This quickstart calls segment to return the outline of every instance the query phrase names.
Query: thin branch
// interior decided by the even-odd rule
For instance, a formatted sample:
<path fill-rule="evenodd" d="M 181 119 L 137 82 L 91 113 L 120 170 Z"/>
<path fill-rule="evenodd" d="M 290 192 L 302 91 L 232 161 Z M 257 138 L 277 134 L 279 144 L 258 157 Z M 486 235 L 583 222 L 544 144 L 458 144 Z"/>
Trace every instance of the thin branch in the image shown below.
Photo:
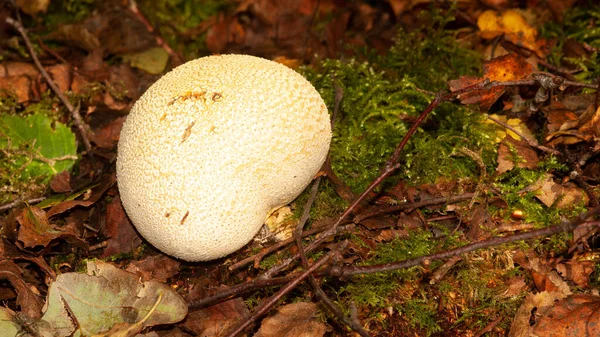
<path fill-rule="evenodd" d="M 364 213 L 354 218 L 352 222 L 359 223 L 368 218 L 403 210 L 420 208 L 433 205 L 463 201 L 471 199 L 475 196 L 475 193 L 466 193 L 464 194 L 446 197 L 438 197 L 424 200 L 416 202 L 409 202 L 387 207 L 374 211 L 368 213 Z"/>
<path fill-rule="evenodd" d="M 87 153 L 92 161 L 94 161 L 91 144 L 87 136 L 85 124 L 82 118 L 78 107 L 74 107 L 69 100 L 65 97 L 63 93 L 53 81 L 39 60 L 25 29 L 20 22 L 16 21 L 10 17 L 7 17 L 5 21 L 19 32 L 23 39 L 36 66 L 42 75 L 42 76 L 61 101 L 67 108 L 70 113 L 79 132 Z"/>
<path fill-rule="evenodd" d="M 146 28 L 148 32 L 152 34 L 157 44 L 165 50 L 173 59 L 178 66 L 184 62 L 183 57 L 172 49 L 167 42 L 163 39 L 150 22 L 139 9 L 135 0 L 128 0 L 128 8 L 135 16 Z"/>
<path fill-rule="evenodd" d="M 407 132 L 396 148 L 392 156 L 386 163 L 381 173 L 346 209 L 333 224 L 330 228 L 306 247 L 306 252 L 310 252 L 330 237 L 336 233 L 337 228 L 362 202 L 366 200 L 370 193 L 388 177 L 401 167 L 399 160 L 400 154 L 412 136 L 427 117 L 434 109 L 442 103 L 450 100 L 454 97 L 457 97 L 464 93 L 474 90 L 482 90 L 495 82 L 490 83 L 489 79 L 486 79 L 481 82 L 463 88 L 451 93 L 442 91 L 437 94 L 433 100 L 423 112 L 419 116 L 415 122 Z M 293 257 L 285 260 L 272 268 L 259 277 L 264 278 L 270 278 L 277 274 L 289 266 L 299 255 L 297 254 Z"/>
<path fill-rule="evenodd" d="M 333 258 L 337 251 L 330 251 L 307 270 L 301 273 L 272 296 L 261 304 L 252 315 L 245 320 L 235 326 L 231 330 L 226 336 L 231 337 L 235 337 L 251 324 L 255 320 L 260 317 L 271 309 L 283 296 L 291 291 L 303 281 L 317 269 Z M 344 247 L 340 247 L 343 249 L 346 245 L 342 244 Z"/>
<path fill-rule="evenodd" d="M 339 277 L 344 277 L 359 274 L 394 271 L 395 270 L 407 268 L 429 263 L 433 260 L 445 259 L 477 250 L 512 242 L 547 236 L 563 232 L 570 232 L 587 219 L 600 213 L 600 205 L 588 211 L 581 213 L 575 218 L 568 222 L 553 226 L 524 233 L 515 234 L 502 237 L 497 237 L 487 240 L 473 243 L 457 248 L 425 256 L 403 261 L 390 263 L 367 266 L 354 266 L 334 267 L 331 271 L 332 275 Z"/>
<path fill-rule="evenodd" d="M 343 322 L 360 335 L 364 337 L 370 337 L 370 334 L 364 329 L 360 323 L 344 315 L 322 289 L 313 275 L 309 275 L 308 279 L 317 296 L 327 309 L 336 317 Z M 303 213 L 297 226 L 294 233 L 294 238 L 295 238 L 303 268 L 308 269 L 309 265 L 302 242 L 302 235 L 303 229 L 310 216 L 310 211 L 316 197 L 321 178 L 322 177 L 318 177 L 311 188 L 309 198 L 304 206 Z"/>
<path fill-rule="evenodd" d="M 0 212 L 13 208 L 23 203 L 28 204 L 32 204 L 40 202 L 46 199 L 45 197 L 39 197 L 37 198 L 36 198 L 25 200 L 18 199 L 8 203 L 1 205 L 0 206 Z"/>
<path fill-rule="evenodd" d="M 560 151 L 543 146 L 538 143 L 537 140 L 529 138 L 515 128 L 495 118 L 488 116 L 487 118 L 492 121 L 509 130 L 513 132 L 520 137 L 530 146 L 546 153 L 549 153 L 558 156 L 562 156 L 562 153 Z"/>

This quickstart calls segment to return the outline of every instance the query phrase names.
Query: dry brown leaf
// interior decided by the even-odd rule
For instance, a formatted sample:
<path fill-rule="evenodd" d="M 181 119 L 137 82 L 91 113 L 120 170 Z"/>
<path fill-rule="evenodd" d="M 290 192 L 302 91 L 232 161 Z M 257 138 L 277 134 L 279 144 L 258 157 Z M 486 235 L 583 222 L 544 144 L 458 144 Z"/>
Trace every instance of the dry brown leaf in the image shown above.
<path fill-rule="evenodd" d="M 50 0 L 16 0 L 15 3 L 20 10 L 29 15 L 34 16 L 41 12 L 46 12 L 48 7 L 50 3 Z"/>
<path fill-rule="evenodd" d="M 189 312 L 187 317 L 182 326 L 195 332 L 200 336 L 207 337 L 218 337 L 222 336 L 236 323 L 248 316 L 250 313 L 241 297 L 220 303 L 204 309 Z"/>
<path fill-rule="evenodd" d="M 373 239 L 377 242 L 389 242 L 394 240 L 395 239 L 403 238 L 407 238 L 409 235 L 407 230 L 403 229 L 384 229 Z"/>
<path fill-rule="evenodd" d="M 253 337 L 320 337 L 324 335 L 327 329 L 325 325 L 314 318 L 317 311 L 317 305 L 313 303 L 298 302 L 286 305 L 279 308 L 276 314 L 263 320 L 259 330 Z"/>
<path fill-rule="evenodd" d="M 31 91 L 32 81 L 28 77 L 24 76 L 10 76 L 6 77 L 0 77 L 0 94 L 2 97 L 9 96 L 15 96 L 17 103 L 21 103 L 29 101 L 33 98 L 32 89 Z"/>
<path fill-rule="evenodd" d="M 540 200 L 545 205 L 549 207 L 556 204 L 556 207 L 562 209 L 576 206 L 582 204 L 587 205 L 589 199 L 583 190 L 577 187 L 571 186 L 566 186 L 566 187 L 554 182 L 554 177 L 550 174 L 545 174 L 544 177 L 534 184 L 532 188 L 536 193 L 536 198 Z"/>
<path fill-rule="evenodd" d="M 112 255 L 130 252 L 142 242 L 136 230 L 125 213 L 119 196 L 117 196 L 107 205 L 106 212 L 106 224 L 104 230 L 104 234 L 109 237 L 107 245 L 102 254 L 103 257 L 107 257 Z"/>
<path fill-rule="evenodd" d="M 541 311 L 545 311 L 553 306 L 556 301 L 566 297 L 558 293 L 552 293 L 544 291 L 536 294 L 529 294 L 526 296 L 524 301 L 518 309 L 510 329 L 508 336 L 511 337 L 532 337 L 532 331 L 531 320 L 536 318 L 536 314 Z"/>
<path fill-rule="evenodd" d="M 513 257 L 514 262 L 518 264 L 523 268 L 531 273 L 533 279 L 537 289 L 541 292 L 545 291 L 550 292 L 556 292 L 561 294 L 564 296 L 569 295 L 572 293 L 568 285 L 556 271 L 554 268 L 555 264 L 553 261 L 543 260 L 531 253 L 526 254 L 521 251 L 517 251 Z"/>
<path fill-rule="evenodd" d="M 161 254 L 161 255 L 148 256 L 141 260 L 137 261 L 132 261 L 125 270 L 141 276 L 143 281 L 155 280 L 161 282 L 166 283 L 168 279 L 172 277 L 178 273 L 181 263 L 174 259 Z"/>
<path fill-rule="evenodd" d="M 539 162 L 539 158 L 535 150 L 530 147 L 526 142 L 516 140 L 510 136 L 506 136 L 502 141 L 498 149 L 498 165 L 496 169 L 497 173 L 501 174 L 513 169 L 515 167 L 515 163 L 513 159 L 514 152 L 522 159 L 517 162 L 517 167 L 521 168 L 536 169 Z"/>
<path fill-rule="evenodd" d="M 581 336 L 592 337 L 596 337 L 600 336 L 600 329 L 597 328 L 600 324 L 600 297 L 598 296 L 583 294 L 571 295 L 547 308 L 538 309 L 538 314 L 540 317 L 536 320 L 536 324 L 532 328 L 532 333 L 538 336 L 553 337 L 577 337 Z"/>
<path fill-rule="evenodd" d="M 98 147 L 103 148 L 110 149 L 116 146 L 119 139 L 120 132 L 126 117 L 120 117 L 113 120 L 107 124 L 98 129 L 93 131 L 90 135 L 90 141 L 97 145 Z"/>
<path fill-rule="evenodd" d="M 507 283 L 508 287 L 507 288 L 501 295 L 501 297 L 507 298 L 520 295 L 521 293 L 527 289 L 527 285 L 523 277 L 512 277 Z"/>
<path fill-rule="evenodd" d="M 36 288 L 37 295 L 32 289 L 33 286 L 27 284 L 23 278 L 21 269 L 18 265 L 11 261 L 5 260 L 0 260 L 0 280 L 6 280 L 13 286 L 15 291 L 17 294 L 17 299 L 16 303 L 20 306 L 22 313 L 32 318 L 40 318 L 42 313 L 43 301 Z"/>
<path fill-rule="evenodd" d="M 60 193 L 67 193 L 72 191 L 72 189 L 70 183 L 71 179 L 71 175 L 69 171 L 65 170 L 54 176 L 50 184 L 51 189 L 55 192 Z"/>
<path fill-rule="evenodd" d="M 456 80 L 452 80 L 448 82 L 451 91 L 455 92 L 459 90 L 483 81 L 487 78 L 491 81 L 513 81 L 523 79 L 529 76 L 534 70 L 533 66 L 522 57 L 516 54 L 507 54 L 485 62 L 483 68 L 485 74 L 481 77 L 463 76 Z M 505 91 L 504 87 L 499 86 L 488 89 L 474 90 L 457 96 L 463 104 L 479 104 L 482 110 L 488 110 Z"/>
<path fill-rule="evenodd" d="M 594 261 L 588 260 L 580 260 L 575 257 L 567 262 L 559 263 L 556 267 L 557 272 L 565 279 L 570 280 L 578 286 L 583 288 L 587 288 L 589 284 L 589 276 L 596 269 L 594 268 L 595 264 Z"/>

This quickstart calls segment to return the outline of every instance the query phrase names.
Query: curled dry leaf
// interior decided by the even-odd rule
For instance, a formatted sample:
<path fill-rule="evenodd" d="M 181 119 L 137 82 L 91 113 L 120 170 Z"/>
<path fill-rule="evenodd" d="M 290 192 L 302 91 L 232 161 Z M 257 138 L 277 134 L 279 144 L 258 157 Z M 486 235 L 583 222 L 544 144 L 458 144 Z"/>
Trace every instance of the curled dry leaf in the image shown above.
<path fill-rule="evenodd" d="M 508 337 L 531 337 L 533 328 L 530 323 L 537 318 L 536 316 L 539 312 L 546 311 L 553 306 L 556 301 L 564 298 L 565 296 L 559 293 L 543 291 L 536 294 L 527 294 L 523 303 L 518 309 L 510 329 Z"/>
<path fill-rule="evenodd" d="M 532 253 L 526 254 L 518 250 L 513 256 L 514 262 L 518 264 L 523 268 L 531 273 L 532 276 L 537 289 L 540 291 L 554 292 L 562 294 L 562 296 L 566 296 L 572 294 L 569 286 L 555 270 L 555 263 L 551 261 L 541 259 Z"/>
<path fill-rule="evenodd" d="M 0 280 L 6 280 L 11 284 L 17 294 L 17 303 L 20 307 L 22 311 L 27 317 L 38 318 L 41 316 L 43 303 L 41 298 L 30 287 L 23 278 L 22 271 L 18 265 L 11 261 L 5 260 L 0 261 Z"/>
<path fill-rule="evenodd" d="M 89 244 L 80 238 L 73 230 L 73 228 L 67 227 L 61 228 L 50 224 L 48 217 L 42 209 L 34 206 L 29 206 L 20 210 L 16 217 L 16 219 L 19 225 L 17 239 L 22 243 L 25 248 L 33 248 L 37 246 L 46 247 L 53 239 L 61 238 L 86 250 Z"/>

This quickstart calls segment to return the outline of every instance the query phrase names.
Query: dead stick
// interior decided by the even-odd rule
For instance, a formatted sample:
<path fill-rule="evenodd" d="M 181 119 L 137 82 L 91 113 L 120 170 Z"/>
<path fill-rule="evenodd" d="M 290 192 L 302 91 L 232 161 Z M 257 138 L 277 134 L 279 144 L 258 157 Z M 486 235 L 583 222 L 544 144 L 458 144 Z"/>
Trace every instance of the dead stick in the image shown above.
<path fill-rule="evenodd" d="M 255 320 L 260 317 L 272 308 L 283 296 L 291 291 L 303 281 L 317 269 L 322 266 L 332 258 L 338 251 L 330 251 L 307 270 L 303 272 L 290 282 L 283 287 L 278 292 L 262 303 L 252 315 L 242 322 L 234 327 L 226 336 L 231 337 L 235 337 L 247 327 Z"/>
<path fill-rule="evenodd" d="M 228 267 L 229 271 L 234 271 L 254 262 L 256 264 L 260 262 L 265 256 L 270 254 L 284 247 L 294 243 L 294 238 L 290 238 L 283 241 L 278 242 L 270 246 L 265 248 L 260 252 L 256 254 L 243 259 Z M 301 236 L 305 237 L 320 233 L 326 230 L 326 227 L 319 227 L 303 232 Z M 338 227 L 337 234 L 349 232 L 355 230 L 355 225 L 351 224 L 346 225 Z"/>
<path fill-rule="evenodd" d="M 488 116 L 487 118 L 492 121 L 509 130 L 513 132 L 520 137 L 530 146 L 544 152 L 552 154 L 557 156 L 562 157 L 562 153 L 560 151 L 546 147 L 541 145 L 534 139 L 530 139 L 523 134 L 515 128 L 495 118 Z"/>
<path fill-rule="evenodd" d="M 25 29 L 20 22 L 16 21 L 10 17 L 6 17 L 6 22 L 17 30 L 22 37 L 25 43 L 36 66 L 45 80 L 61 101 L 65 105 L 72 116 L 75 124 L 79 132 L 85 147 L 87 153 L 93 161 L 93 156 L 91 144 L 87 136 L 84 122 L 79 111 L 79 107 L 75 108 L 66 97 L 50 77 L 49 75 L 42 65 L 37 56 Z"/>
<path fill-rule="evenodd" d="M 567 232 L 581 225 L 590 223 L 594 225 L 600 225 L 598 221 L 585 222 L 586 218 L 600 214 L 600 206 L 580 214 L 575 218 L 571 219 L 566 225 L 563 224 L 519 234 L 509 235 L 502 237 L 497 237 L 460 247 L 452 250 L 406 260 L 391 264 L 378 265 L 349 270 L 351 268 L 335 267 L 314 273 L 315 277 L 332 276 L 341 276 L 361 274 L 367 274 L 412 267 L 423 264 L 424 261 L 430 261 L 448 258 L 471 252 L 480 249 L 521 240 L 532 239 L 562 232 Z M 228 288 L 224 290 L 219 290 L 214 294 L 199 300 L 190 301 L 189 308 L 204 308 L 258 289 L 284 284 L 297 278 L 300 274 L 300 271 L 286 276 L 267 279 L 257 279 Z M 344 273 L 347 271 L 351 273 Z"/>
<path fill-rule="evenodd" d="M 385 272 L 417 266 L 434 260 L 443 259 L 463 254 L 468 252 L 512 242 L 547 236 L 563 232 L 570 232 L 583 222 L 588 218 L 600 213 L 600 205 L 586 212 L 580 214 L 575 218 L 570 221 L 557 225 L 524 233 L 515 234 L 502 237 L 497 237 L 487 240 L 473 243 L 457 248 L 433 254 L 399 262 L 367 266 L 356 266 L 334 267 L 331 271 L 332 275 L 339 277 L 345 277 L 358 274 Z"/>
<path fill-rule="evenodd" d="M 432 111 L 443 102 L 447 101 L 454 97 L 466 92 L 483 89 L 490 85 L 490 81 L 487 79 L 481 82 L 456 91 L 452 93 L 443 92 L 439 92 L 428 106 L 419 116 L 415 122 L 407 132 L 396 148 L 391 158 L 388 160 L 379 176 L 359 195 L 328 230 L 306 247 L 306 251 L 310 252 L 323 242 L 336 233 L 337 228 L 342 222 L 346 218 L 367 198 L 374 189 L 382 183 L 385 179 L 393 174 L 397 169 L 401 167 L 398 161 L 401 152 L 417 129 Z M 263 278 L 269 278 L 274 276 L 289 266 L 293 261 L 299 257 L 297 253 L 294 257 L 285 260 L 278 265 L 272 268 L 259 277 Z"/>
<path fill-rule="evenodd" d="M 335 304 L 326 294 L 322 289 L 313 274 L 308 276 L 309 282 L 313 288 L 317 296 L 327 309 L 336 317 L 347 325 L 353 330 L 363 337 L 370 337 L 370 335 L 362 326 L 358 321 L 346 316 L 339 310 Z M 310 211 L 316 197 L 321 178 L 322 177 L 318 177 L 311 188 L 309 198 L 304 206 L 303 213 L 297 226 L 294 233 L 294 237 L 297 245 L 300 256 L 300 258 L 303 268 L 308 269 L 309 267 L 309 263 L 304 250 L 302 242 L 302 235 L 303 229 L 310 216 Z"/>

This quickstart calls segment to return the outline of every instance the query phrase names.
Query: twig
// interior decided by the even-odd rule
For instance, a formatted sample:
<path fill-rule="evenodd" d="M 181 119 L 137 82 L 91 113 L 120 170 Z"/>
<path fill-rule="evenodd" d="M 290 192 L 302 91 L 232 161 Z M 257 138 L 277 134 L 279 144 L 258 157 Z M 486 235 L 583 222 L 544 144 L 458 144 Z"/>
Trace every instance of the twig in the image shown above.
<path fill-rule="evenodd" d="M 278 242 L 264 249 L 260 252 L 256 254 L 243 259 L 232 265 L 227 268 L 231 271 L 234 271 L 243 267 L 251 263 L 255 263 L 255 268 L 258 268 L 258 264 L 265 256 L 270 254 L 278 250 L 295 242 L 295 238 L 291 238 L 286 240 Z M 310 236 L 324 231 L 328 228 L 324 227 L 318 227 L 307 231 L 303 231 L 302 236 L 305 237 Z M 349 232 L 355 229 L 355 225 L 349 224 L 350 225 L 342 226 L 338 227 L 336 235 L 339 234 Z"/>
<path fill-rule="evenodd" d="M 139 9 L 135 0 L 128 0 L 128 8 L 136 17 L 140 22 L 144 24 L 148 32 L 152 34 L 155 39 L 156 43 L 166 51 L 174 60 L 177 65 L 182 64 L 183 62 L 183 57 L 173 50 L 169 45 L 157 32 L 150 22 Z"/>
<path fill-rule="evenodd" d="M 563 224 L 519 234 L 497 237 L 471 244 L 448 251 L 420 257 L 413 259 L 388 264 L 350 268 L 336 266 L 329 269 L 314 273 L 314 277 L 333 276 L 340 277 L 352 275 L 373 273 L 389 271 L 425 264 L 437 259 L 444 259 L 481 249 L 501 244 L 547 236 L 553 234 L 570 231 L 582 224 L 600 225 L 600 221 L 585 222 L 587 218 L 600 214 L 600 206 L 580 214 L 575 218 L 570 221 Z M 216 293 L 212 295 L 199 300 L 189 300 L 189 309 L 203 308 L 241 295 L 249 292 L 267 287 L 284 284 L 297 278 L 302 273 L 296 272 L 282 277 L 266 279 L 255 279 L 249 282 L 240 284 L 224 290 L 220 290 Z"/>
<path fill-rule="evenodd" d="M 531 139 L 527 137 L 515 128 L 495 118 L 488 116 L 487 118 L 492 121 L 513 132 L 523 139 L 528 145 L 541 151 L 552 154 L 558 156 L 562 156 L 562 153 L 560 151 L 543 146 L 538 143 L 536 139 Z"/>
<path fill-rule="evenodd" d="M 78 107 L 74 107 L 50 77 L 49 75 L 42 65 L 37 56 L 25 29 L 20 22 L 16 21 L 10 17 L 7 17 L 5 21 L 19 32 L 23 39 L 36 66 L 42 75 L 42 76 L 64 105 L 65 105 L 72 116 L 75 124 L 79 132 L 87 153 L 92 161 L 94 161 L 91 144 L 87 136 L 86 131 L 85 124 L 82 118 Z"/>
<path fill-rule="evenodd" d="M 494 327 L 500 323 L 503 319 L 503 317 L 501 316 L 499 316 L 491 322 L 485 327 L 477 333 L 474 337 L 480 337 L 484 335 L 489 332 L 491 332 Z"/>
<path fill-rule="evenodd" d="M 19 199 L 2 205 L 0 205 L 0 212 L 3 211 L 13 208 L 17 206 L 22 203 L 31 204 L 40 202 L 46 199 L 45 197 L 37 197 L 39 198 L 34 198 L 27 200 L 23 200 Z"/>
<path fill-rule="evenodd" d="M 338 277 L 345 277 L 358 274 L 382 272 L 386 272 L 426 264 L 433 260 L 444 259 L 481 249 L 517 241 L 547 236 L 563 232 L 570 232 L 583 222 L 588 218 L 600 213 L 600 205 L 588 211 L 581 213 L 575 218 L 568 222 L 553 226 L 528 232 L 505 236 L 506 237 L 497 237 L 487 240 L 470 244 L 457 248 L 433 254 L 399 262 L 367 266 L 343 266 L 345 267 L 336 266 L 331 270 L 331 274 Z"/>
<path fill-rule="evenodd" d="M 310 252 L 331 236 L 335 234 L 338 226 L 364 201 L 365 201 L 372 191 L 384 181 L 388 177 L 401 167 L 399 160 L 400 154 L 412 136 L 427 117 L 434 109 L 442 103 L 447 101 L 464 93 L 474 90 L 481 90 L 492 84 L 488 79 L 483 81 L 463 88 L 451 93 L 442 91 L 437 94 L 433 100 L 423 112 L 419 116 L 415 122 L 407 132 L 396 148 L 392 156 L 386 163 L 381 173 L 347 208 L 332 226 L 306 247 L 306 252 Z M 263 278 L 270 278 L 277 274 L 289 266 L 293 261 L 299 257 L 297 253 L 294 257 L 285 260 L 278 265 L 272 268 L 259 277 Z"/>
<path fill-rule="evenodd" d="M 459 195 L 446 197 L 438 197 L 415 202 L 402 203 L 402 204 L 391 206 L 371 212 L 362 214 L 360 216 L 356 216 L 353 220 L 355 223 L 359 223 L 364 220 L 372 217 L 402 210 L 411 209 L 415 209 L 433 205 L 445 203 L 449 203 L 461 201 L 472 199 L 475 195 L 475 193 L 467 193 Z"/>
<path fill-rule="evenodd" d="M 308 279 L 316 294 L 319 299 L 332 314 L 347 325 L 353 330 L 363 337 L 369 337 L 370 335 L 362 326 L 359 322 L 357 325 L 357 320 L 354 320 L 346 316 L 340 311 L 332 300 L 326 295 L 313 275 L 309 275 Z M 304 250 L 302 242 L 302 235 L 303 229 L 310 216 L 310 211 L 316 197 L 321 178 L 322 177 L 318 177 L 311 188 L 309 197 L 304 207 L 303 213 L 295 230 L 294 237 L 295 238 L 303 268 L 308 269 L 309 267 L 309 263 Z"/>
<path fill-rule="evenodd" d="M 333 258 L 337 251 L 330 251 L 307 270 L 301 273 L 272 296 L 261 304 L 252 315 L 242 322 L 234 327 L 226 336 L 230 337 L 234 337 L 244 330 L 247 327 L 256 319 L 264 314 L 274 306 L 283 296 L 291 291 L 303 281 L 317 269 Z M 346 246 L 343 244 L 342 249 Z"/>

